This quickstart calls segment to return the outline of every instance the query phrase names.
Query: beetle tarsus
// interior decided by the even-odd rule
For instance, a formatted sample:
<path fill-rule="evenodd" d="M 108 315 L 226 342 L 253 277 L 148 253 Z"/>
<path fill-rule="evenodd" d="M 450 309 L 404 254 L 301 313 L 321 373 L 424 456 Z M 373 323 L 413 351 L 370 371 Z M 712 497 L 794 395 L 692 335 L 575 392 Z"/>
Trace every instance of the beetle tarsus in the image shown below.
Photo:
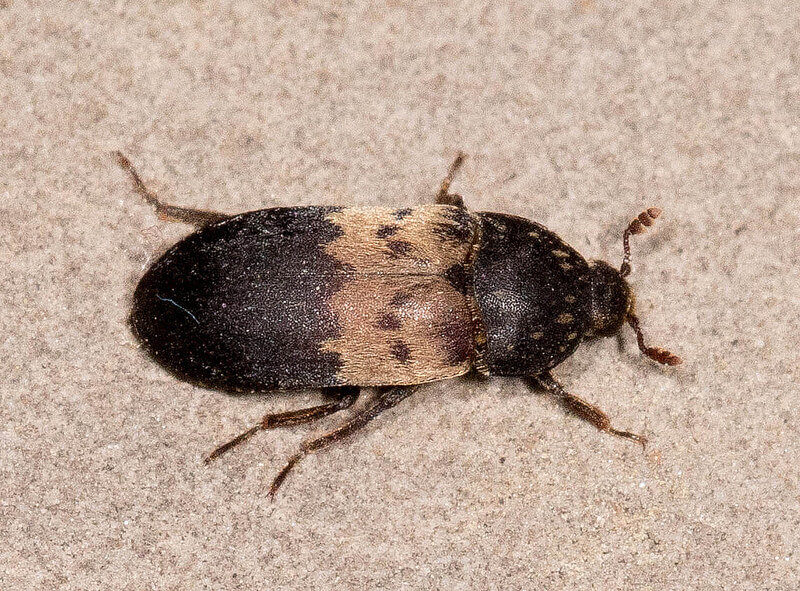
<path fill-rule="evenodd" d="M 586 401 L 568 392 L 564 388 L 548 371 L 532 378 L 531 382 L 554 396 L 563 404 L 566 409 L 580 418 L 590 423 L 600 430 L 641 444 L 644 449 L 647 443 L 647 437 L 630 432 L 619 430 L 612 427 L 609 417 L 597 407 Z"/>
<path fill-rule="evenodd" d="M 645 450 L 648 442 L 647 437 L 641 435 L 626 431 L 621 431 L 613 428 L 609 428 L 608 432 L 616 436 L 630 440 L 639 443 Z"/>
<path fill-rule="evenodd" d="M 293 468 L 304 456 L 306 452 L 299 452 L 290 458 L 274 479 L 271 485 L 268 493 L 270 500 L 274 501 L 275 496 L 278 490 L 285 480 L 289 473 Z"/>
<path fill-rule="evenodd" d="M 239 445 L 250 439 L 255 434 L 262 429 L 262 425 L 256 425 L 228 442 L 220 446 L 213 451 L 205 458 L 204 463 L 208 464 L 234 447 Z"/>
<path fill-rule="evenodd" d="M 150 205 L 155 209 L 156 213 L 161 220 L 191 224 L 199 228 L 228 219 L 230 216 L 217 212 L 170 205 L 162 203 L 154 192 L 147 188 L 136 170 L 128 158 L 119 151 L 115 151 L 114 154 L 117 164 L 131 176 L 136 192 Z"/>

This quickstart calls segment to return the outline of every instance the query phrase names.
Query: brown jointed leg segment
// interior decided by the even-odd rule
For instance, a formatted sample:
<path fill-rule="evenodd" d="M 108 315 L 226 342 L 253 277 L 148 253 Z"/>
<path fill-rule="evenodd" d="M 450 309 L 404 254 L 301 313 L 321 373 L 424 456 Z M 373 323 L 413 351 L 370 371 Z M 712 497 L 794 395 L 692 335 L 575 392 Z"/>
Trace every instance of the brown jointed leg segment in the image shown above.
<path fill-rule="evenodd" d="M 358 397 L 360 388 L 347 386 L 339 388 L 324 388 L 323 393 L 329 396 L 336 396 L 336 401 L 312 407 L 274 414 L 266 414 L 259 423 L 228 442 L 218 447 L 206 457 L 205 462 L 207 464 L 234 447 L 248 440 L 259 431 L 280 427 L 294 426 L 309 423 L 352 406 Z"/>
<path fill-rule="evenodd" d="M 678 365 L 682 363 L 682 359 L 669 351 L 659 347 L 649 347 L 644 344 L 644 337 L 639 322 L 638 318 L 634 313 L 629 313 L 626 320 L 635 332 L 638 346 L 641 352 L 648 357 L 662 364 L 673 366 Z"/>
<path fill-rule="evenodd" d="M 448 192 L 457 171 L 460 167 L 466 157 L 465 153 L 459 152 L 451 165 L 445 178 L 442 182 L 440 189 L 436 197 L 435 204 L 450 205 L 463 208 L 464 206 L 463 198 L 457 194 L 452 194 Z"/>
<path fill-rule="evenodd" d="M 158 198 L 156 194 L 147 188 L 128 158 L 117 150 L 114 155 L 119 166 L 131 176 L 137 193 L 149 204 L 154 207 L 159 218 L 165 221 L 178 222 L 190 224 L 198 228 L 227 219 L 231 216 L 222 213 L 163 204 Z"/>
<path fill-rule="evenodd" d="M 363 427 L 382 412 L 395 406 L 414 391 L 414 387 L 394 387 L 379 391 L 371 405 L 336 429 L 315 439 L 304 442 L 301 446 L 300 451 L 291 457 L 275 478 L 270 486 L 269 495 L 273 498 L 289 473 L 300 460 L 307 455 L 348 437 Z"/>
<path fill-rule="evenodd" d="M 540 387 L 555 397 L 571 412 L 580 418 L 592 424 L 598 429 L 639 443 L 644 447 L 647 442 L 646 437 L 630 432 L 618 430 L 611 426 L 611 422 L 607 415 L 597 407 L 582 399 L 567 392 L 559 382 L 555 380 L 548 371 L 530 379 L 533 385 Z"/>

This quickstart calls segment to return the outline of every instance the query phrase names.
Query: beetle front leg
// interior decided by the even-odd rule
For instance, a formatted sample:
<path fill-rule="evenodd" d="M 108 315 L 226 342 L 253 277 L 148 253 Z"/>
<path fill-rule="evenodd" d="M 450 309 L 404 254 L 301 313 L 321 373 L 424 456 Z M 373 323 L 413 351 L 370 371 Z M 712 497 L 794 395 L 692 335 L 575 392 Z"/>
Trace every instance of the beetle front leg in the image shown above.
<path fill-rule="evenodd" d="M 445 178 L 442 182 L 440 189 L 436 197 L 435 203 L 438 204 L 455 206 L 461 208 L 465 208 L 463 199 L 459 194 L 449 193 L 449 188 L 454 178 L 457 171 L 462 164 L 466 156 L 463 152 L 459 152 L 451 165 Z"/>
<path fill-rule="evenodd" d="M 332 402 L 312 407 L 279 413 L 265 415 L 260 422 L 228 442 L 218 447 L 205 458 L 205 464 L 209 463 L 232 448 L 248 440 L 259 431 L 280 427 L 293 426 L 309 423 L 350 407 L 354 404 L 359 395 L 360 388 L 352 386 L 323 388 L 323 394 L 337 398 Z"/>
<path fill-rule="evenodd" d="M 404 399 L 413 393 L 415 387 L 393 387 L 380 390 L 371 405 L 334 430 L 315 439 L 302 443 L 299 451 L 291 457 L 272 482 L 268 495 L 273 499 L 278 490 L 285 480 L 289 473 L 300 460 L 307 455 L 348 437 L 363 427 L 382 412 L 395 406 Z"/>
<path fill-rule="evenodd" d="M 216 212 L 175 206 L 162 203 L 154 192 L 148 189 L 131 163 L 121 152 L 117 151 L 113 153 L 118 165 L 130 175 L 133 181 L 136 192 L 149 204 L 153 206 L 159 218 L 166 221 L 186 223 L 201 228 L 207 225 L 222 221 L 232 216 Z"/>
<path fill-rule="evenodd" d="M 582 419 L 592 424 L 599 430 L 640 443 L 644 447 L 648 441 L 646 437 L 631 432 L 618 430 L 612 427 L 609 417 L 597 407 L 582 399 L 566 391 L 563 387 L 548 371 L 537 376 L 529 378 L 529 382 L 534 386 L 541 388 L 557 398 L 566 409 Z"/>

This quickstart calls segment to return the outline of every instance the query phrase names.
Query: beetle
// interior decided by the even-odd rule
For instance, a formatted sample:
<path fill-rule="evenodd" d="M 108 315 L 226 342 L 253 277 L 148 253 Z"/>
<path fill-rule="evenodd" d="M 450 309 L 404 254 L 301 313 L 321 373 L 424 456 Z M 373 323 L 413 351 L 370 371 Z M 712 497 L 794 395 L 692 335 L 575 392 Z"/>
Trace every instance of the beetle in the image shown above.
<path fill-rule="evenodd" d="M 623 260 L 619 271 L 604 261 L 589 261 L 543 225 L 517 216 L 466 210 L 462 197 L 448 190 L 465 156 L 459 153 L 450 167 L 433 204 L 399 209 L 319 206 L 271 208 L 231 215 L 164 204 L 147 188 L 127 157 L 116 151 L 116 162 L 130 175 L 136 191 L 154 208 L 161 219 L 192 224 L 198 229 L 169 249 L 145 272 L 134 292 L 130 321 L 133 333 L 152 357 L 175 376 L 202 386 L 233 392 L 320 388 L 329 401 L 313 407 L 264 416 L 257 424 L 206 456 L 207 463 L 263 430 L 308 423 L 351 407 L 365 386 L 378 389 L 374 399 L 337 428 L 302 444 L 273 480 L 268 494 L 273 497 L 293 467 L 304 457 L 350 435 L 384 411 L 397 405 L 421 384 L 457 377 L 474 370 L 487 376 L 515 376 L 559 399 L 566 409 L 604 431 L 645 445 L 646 437 L 614 428 L 605 412 L 566 390 L 550 372 L 588 338 L 615 336 L 627 322 L 633 329 L 642 354 L 662 364 L 677 365 L 682 359 L 664 349 L 646 346 L 635 310 L 635 294 L 626 279 L 631 270 L 629 237 L 649 227 L 662 211 L 650 207 L 631 222 L 623 232 Z"/>

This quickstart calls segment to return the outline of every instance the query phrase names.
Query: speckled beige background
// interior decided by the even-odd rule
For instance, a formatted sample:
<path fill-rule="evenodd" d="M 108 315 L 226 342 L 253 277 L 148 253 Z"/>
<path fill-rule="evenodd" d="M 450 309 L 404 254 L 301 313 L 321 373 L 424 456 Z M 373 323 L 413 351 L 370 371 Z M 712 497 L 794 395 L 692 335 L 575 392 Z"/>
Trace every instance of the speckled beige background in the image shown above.
<path fill-rule="evenodd" d="M 0 586 L 4 589 L 786 589 L 800 586 L 799 402 L 800 332 L 800 19 L 795 2 L 605 2 L 390 3 L 382 6 L 296 2 L 2 2 L 0 6 L 0 478 Z M 294 203 L 406 205 L 428 203 L 456 149 L 470 156 L 455 186 L 471 206 L 537 218 L 589 256 L 620 262 L 622 228 L 643 207 L 656 204 L 666 211 L 653 232 L 634 243 L 634 282 L 648 339 L 683 355 L 685 365 L 667 370 L 641 360 L 631 334 L 587 344 L 556 372 L 568 387 L 606 409 L 618 425 L 650 435 L 647 453 L 564 414 L 553 402 L 512 380 L 445 382 L 426 387 L 352 440 L 304 461 L 271 505 L 265 492 L 272 477 L 309 429 L 266 432 L 208 469 L 202 455 L 272 409 L 294 408 L 318 400 L 317 395 L 232 397 L 177 382 L 139 351 L 124 322 L 132 290 L 149 261 L 190 228 L 157 222 L 109 155 L 124 149 L 154 189 L 174 202 L 231 212 Z"/>

